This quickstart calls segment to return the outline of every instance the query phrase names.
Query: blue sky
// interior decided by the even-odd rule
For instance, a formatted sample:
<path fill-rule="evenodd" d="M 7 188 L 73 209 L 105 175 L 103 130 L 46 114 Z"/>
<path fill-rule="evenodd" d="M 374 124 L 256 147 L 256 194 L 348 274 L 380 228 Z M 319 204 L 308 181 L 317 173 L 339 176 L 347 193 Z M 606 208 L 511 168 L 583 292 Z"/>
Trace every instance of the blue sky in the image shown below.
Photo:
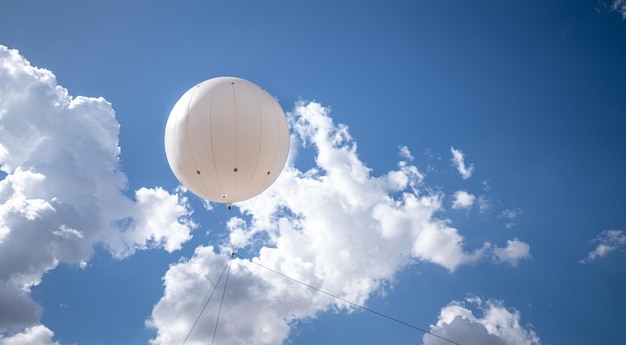
<path fill-rule="evenodd" d="M 345 299 L 464 344 L 568 344 L 617 343 L 626 336 L 622 323 L 626 299 L 626 219 L 623 199 L 626 194 L 626 4 L 623 0 L 555 1 L 343 1 L 316 3 L 292 1 L 161 1 L 2 1 L 0 8 L 0 345 L 33 344 L 181 344 L 234 249 L 244 257 L 234 259 L 215 344 L 447 344 L 416 330 L 341 303 L 255 266 L 251 259 Z M 291 122 L 292 148 L 287 166 L 273 187 L 255 199 L 235 205 L 229 213 L 223 204 L 209 204 L 180 188 L 166 161 L 162 137 L 169 112 L 184 91 L 206 79 L 225 75 L 238 76 L 259 84 L 278 99 Z M 186 344 L 211 343 L 218 304 L 210 303 Z"/>

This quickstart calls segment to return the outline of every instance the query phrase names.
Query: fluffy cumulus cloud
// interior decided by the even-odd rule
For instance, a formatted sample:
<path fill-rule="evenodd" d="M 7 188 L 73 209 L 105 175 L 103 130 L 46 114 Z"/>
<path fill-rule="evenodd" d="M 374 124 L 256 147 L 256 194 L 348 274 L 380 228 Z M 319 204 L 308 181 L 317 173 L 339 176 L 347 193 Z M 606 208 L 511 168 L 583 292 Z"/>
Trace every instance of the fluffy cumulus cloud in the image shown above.
<path fill-rule="evenodd" d="M 461 190 L 454 193 L 454 199 L 452 204 L 452 208 L 457 209 L 467 209 L 471 208 L 474 203 L 475 199 L 475 196 L 465 191 Z"/>
<path fill-rule="evenodd" d="M 540 339 L 531 327 L 521 322 L 521 313 L 513 308 L 508 308 L 500 301 L 484 301 L 476 297 L 471 297 L 463 301 L 453 301 L 441 310 L 437 323 L 429 328 L 431 333 L 464 345 L 541 345 Z M 450 345 L 450 342 L 426 333 L 423 338 L 423 345 Z"/>
<path fill-rule="evenodd" d="M 453 164 L 461 175 L 463 179 L 467 179 L 471 177 L 473 173 L 474 168 L 473 163 L 466 167 L 464 153 L 460 150 L 451 147 L 452 159 Z"/>
<path fill-rule="evenodd" d="M 604 257 L 610 253 L 624 247 L 626 244 L 626 232 L 619 230 L 604 230 L 593 239 L 590 243 L 597 243 L 596 248 L 589 253 L 585 258 L 580 260 L 579 262 L 584 264 Z"/>
<path fill-rule="evenodd" d="M 507 263 L 513 266 L 517 265 L 521 259 L 531 259 L 530 249 L 530 245 L 515 238 L 507 241 L 507 246 L 503 248 L 495 247 L 493 250 L 493 256 L 495 260 L 500 262 Z"/>
<path fill-rule="evenodd" d="M 43 325 L 34 325 L 36 326 L 29 327 L 25 329 L 21 332 L 13 335 L 4 337 L 0 337 L 0 345 L 26 345 L 24 344 L 33 345 L 61 345 L 57 342 L 52 340 L 54 333 L 49 329 Z"/>
<path fill-rule="evenodd" d="M 265 268 L 270 269 L 354 303 L 365 304 L 370 294 L 388 285 L 402 268 L 417 262 L 437 265 L 449 271 L 478 260 L 490 260 L 495 263 L 515 263 L 529 255 L 528 245 L 514 238 L 503 248 L 487 243 L 477 248 L 465 248 L 463 235 L 442 216 L 444 195 L 425 185 L 425 177 L 411 162 L 412 156 L 406 147 L 402 147 L 397 167 L 379 176 L 373 176 L 370 169 L 358 158 L 356 145 L 345 126 L 333 123 L 328 109 L 315 102 L 300 102 L 289 115 L 294 139 L 298 146 L 315 150 L 315 167 L 303 172 L 291 165 L 287 166 L 274 185 L 256 198 L 234 205 L 242 212 L 228 221 L 228 239 L 221 245 L 213 247 L 199 247 L 192 257 L 172 265 L 164 278 L 165 293 L 154 308 L 147 325 L 157 329 L 153 344 L 181 343 L 193 325 L 209 292 L 216 284 L 225 267 L 230 252 L 249 253 L 252 258 L 234 257 L 228 275 L 228 288 L 220 314 L 218 331 L 213 334 L 220 296 L 210 303 L 186 343 L 203 344 L 215 334 L 216 343 L 241 344 L 281 344 L 288 338 L 291 326 L 329 310 L 350 310 L 350 305 L 310 289 Z"/>
<path fill-rule="evenodd" d="M 120 127 L 111 105 L 103 98 L 71 97 L 67 90 L 57 84 L 55 77 L 50 71 L 34 67 L 15 50 L 0 46 L 0 293 L 0 344 L 51 344 L 51 331 L 39 323 L 41 309 L 28 295 L 30 288 L 40 282 L 44 273 L 55 268 L 59 263 L 84 264 L 92 256 L 94 244 L 101 243 L 119 258 L 132 254 L 134 250 L 155 247 L 161 247 L 170 251 L 178 248 L 187 240 L 194 225 L 189 219 L 190 212 L 183 197 L 179 193 L 171 194 L 159 189 L 142 188 L 129 197 L 125 195 L 126 176 L 120 171 L 118 137 Z"/>

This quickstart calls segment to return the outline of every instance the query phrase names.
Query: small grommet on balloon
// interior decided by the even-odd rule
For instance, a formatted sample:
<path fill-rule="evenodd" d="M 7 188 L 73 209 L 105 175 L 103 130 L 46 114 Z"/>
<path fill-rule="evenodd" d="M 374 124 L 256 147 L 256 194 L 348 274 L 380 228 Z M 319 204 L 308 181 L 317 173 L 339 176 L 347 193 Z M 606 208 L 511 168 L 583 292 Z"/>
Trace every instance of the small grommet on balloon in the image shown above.
<path fill-rule="evenodd" d="M 200 172 L 198 169 L 196 172 L 199 176 Z"/>
<path fill-rule="evenodd" d="M 225 199 L 226 197 L 227 199 L 227 194 L 222 194 L 221 197 Z"/>
<path fill-rule="evenodd" d="M 270 171 L 267 171 L 267 175 L 270 175 Z"/>
<path fill-rule="evenodd" d="M 238 172 L 238 168 L 234 168 L 233 170 L 234 172 Z"/>

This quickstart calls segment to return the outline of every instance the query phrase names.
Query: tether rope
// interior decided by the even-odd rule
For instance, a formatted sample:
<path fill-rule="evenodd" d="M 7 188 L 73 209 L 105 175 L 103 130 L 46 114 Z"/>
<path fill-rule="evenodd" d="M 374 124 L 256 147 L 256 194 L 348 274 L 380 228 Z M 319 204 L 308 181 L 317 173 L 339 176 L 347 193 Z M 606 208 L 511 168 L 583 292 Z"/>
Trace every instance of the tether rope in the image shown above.
<path fill-rule="evenodd" d="M 190 336 L 193 330 L 204 312 L 223 276 L 227 269 L 228 269 L 223 292 L 219 307 L 213 335 L 213 339 L 212 344 L 214 344 L 216 336 L 220 315 L 224 300 L 230 274 L 230 268 L 232 263 L 232 259 L 236 256 L 246 261 L 256 265 L 280 276 L 302 285 L 317 292 L 321 293 L 357 308 L 374 314 L 429 335 L 456 345 L 462 345 L 459 343 L 439 335 L 433 333 L 427 330 L 401 320 L 374 310 L 359 304 L 355 303 L 311 285 L 291 277 L 278 271 L 251 260 L 243 256 L 233 252 L 230 257 L 212 291 L 191 328 L 189 331 L 182 344 L 184 345 Z"/>
<path fill-rule="evenodd" d="M 236 256 L 247 261 L 283 277 L 290 280 L 305 286 L 313 290 L 331 297 L 355 307 L 374 314 L 387 319 L 422 332 L 429 335 L 456 345 L 462 345 L 459 343 L 433 333 L 425 329 L 416 326 L 398 319 L 374 310 L 369 308 L 347 300 L 343 298 L 325 291 L 321 289 L 298 280 L 266 266 L 235 253 L 233 253 L 231 257 Z"/>
<path fill-rule="evenodd" d="M 218 286 L 227 268 L 229 268 L 233 257 L 233 255 L 231 255 L 231 256 L 224 268 L 218 280 L 210 294 L 192 326 L 186 336 L 181 345 L 184 345 L 187 341 L 191 334 L 194 328 L 195 328 L 206 308 Z M 229 272 L 230 274 L 230 269 Z"/>
<path fill-rule="evenodd" d="M 228 271 L 226 277 L 224 288 L 221 299 L 216 320 L 215 325 L 212 342 L 212 345 L 214 344 L 217 332 L 220 315 L 226 292 L 230 273 L 232 264 L 232 260 L 234 253 L 233 254 L 228 262 L 227 267 L 228 265 Z"/>

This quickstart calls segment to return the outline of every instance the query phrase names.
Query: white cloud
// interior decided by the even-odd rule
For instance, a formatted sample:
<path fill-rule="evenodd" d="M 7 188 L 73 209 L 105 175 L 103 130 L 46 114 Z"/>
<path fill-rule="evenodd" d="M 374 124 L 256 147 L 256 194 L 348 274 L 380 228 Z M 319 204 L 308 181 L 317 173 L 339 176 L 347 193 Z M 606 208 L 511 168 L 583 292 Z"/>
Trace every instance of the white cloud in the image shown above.
<path fill-rule="evenodd" d="M 136 249 L 145 249 L 161 247 L 170 252 L 180 249 L 183 243 L 191 239 L 190 230 L 197 226 L 187 217 L 190 213 L 187 204 L 187 199 L 177 194 L 171 194 L 159 187 L 153 189 L 147 188 L 141 188 L 135 192 L 136 203 L 129 215 L 131 221 L 128 227 L 122 227 L 124 231 L 108 232 L 102 235 L 108 247 L 115 256 L 122 258 L 134 253 Z"/>
<path fill-rule="evenodd" d="M 489 182 L 490 181 L 484 180 L 483 180 L 481 184 L 483 185 L 483 190 L 485 191 L 489 191 L 491 188 Z"/>
<path fill-rule="evenodd" d="M 485 195 L 480 195 L 477 201 L 477 202 L 479 209 L 480 214 L 485 213 L 491 208 L 491 204 Z"/>
<path fill-rule="evenodd" d="M 172 266 L 164 278 L 165 294 L 155 306 L 148 324 L 158 332 L 152 344 L 180 343 L 192 326 L 209 291 L 213 288 L 231 250 L 256 253 L 253 261 L 357 304 L 364 304 L 372 293 L 391 282 L 396 274 L 407 265 L 419 261 L 436 264 L 452 272 L 462 265 L 482 259 L 491 259 L 495 262 L 513 262 L 522 256 L 515 246 L 524 243 L 513 239 L 504 250 L 485 242 L 482 247 L 466 250 L 462 235 L 438 214 L 443 211 L 442 203 L 443 195 L 425 186 L 422 173 L 407 161 L 398 162 L 397 168 L 379 176 L 371 176 L 371 170 L 360 161 L 346 126 L 333 124 L 326 107 L 313 103 L 298 103 L 290 117 L 293 133 L 301 142 L 316 148 L 315 167 L 306 172 L 288 165 L 274 185 L 257 197 L 236 205 L 245 216 L 232 218 L 228 223 L 230 240 L 220 248 L 199 247 L 193 256 Z M 258 267 L 246 259 L 235 258 L 232 264 L 225 304 L 220 316 L 220 324 L 227 325 L 218 329 L 216 343 L 241 344 L 280 344 L 288 338 L 291 326 L 325 311 L 351 307 Z M 212 336 L 218 306 L 211 305 L 189 339 L 188 344 L 200 344 Z"/>
<path fill-rule="evenodd" d="M 458 171 L 461 175 L 463 179 L 467 179 L 471 177 L 473 172 L 474 168 L 473 164 L 466 166 L 464 159 L 464 155 L 462 151 L 458 150 L 451 146 L 451 152 L 453 156 L 452 160 L 454 165 Z"/>
<path fill-rule="evenodd" d="M 525 259 L 531 259 L 530 251 L 530 247 L 528 244 L 521 241 L 516 238 L 507 241 L 507 246 L 503 248 L 494 247 L 493 252 L 494 257 L 497 261 L 510 264 L 514 266 L 518 264 L 520 260 Z"/>
<path fill-rule="evenodd" d="M 37 325 L 42 309 L 27 296 L 30 288 L 40 282 L 44 273 L 53 269 L 61 262 L 84 266 L 91 256 L 95 242 L 101 242 L 119 257 L 130 254 L 136 249 L 162 247 L 167 250 L 175 250 L 188 238 L 193 225 L 188 219 L 190 212 L 180 194 L 170 194 L 158 188 L 137 190 L 134 201 L 125 195 L 126 177 L 120 170 L 118 141 L 119 125 L 111 105 L 104 98 L 71 97 L 67 90 L 57 84 L 55 76 L 47 70 L 31 66 L 17 51 L 0 45 L 0 169 L 4 177 L 0 181 L 0 334 L 8 330 L 25 330 L 24 336 L 4 338 L 3 342 L 14 344 L 22 339 L 45 338 L 47 328 Z"/>
<path fill-rule="evenodd" d="M 623 247 L 626 245 L 626 233 L 621 230 L 604 230 L 591 241 L 591 243 L 598 243 L 595 249 L 588 254 L 586 258 L 579 260 L 580 263 L 588 263 L 597 259 L 604 257 L 610 253 Z"/>
<path fill-rule="evenodd" d="M 460 190 L 456 192 L 455 192 L 453 201 L 452 206 L 453 209 L 462 209 L 460 208 L 468 209 L 472 207 L 474 203 L 475 199 L 475 196 L 466 192 L 467 191 Z"/>
<path fill-rule="evenodd" d="M 613 11 L 617 12 L 621 14 L 623 20 L 626 20 L 626 0 L 613 0 L 613 2 L 611 5 L 611 11 Z"/>
<path fill-rule="evenodd" d="M 54 334 L 51 330 L 46 327 L 42 325 L 37 325 L 24 329 L 22 332 L 11 335 L 4 335 L 0 334 L 0 345 L 26 345 L 24 344 L 33 345 L 59 345 L 59 343 L 52 340 Z"/>
<path fill-rule="evenodd" d="M 400 146 L 400 156 L 408 161 L 413 161 L 414 159 L 414 158 L 410 151 L 408 147 L 404 146 Z"/>
<path fill-rule="evenodd" d="M 459 302 L 455 300 L 441 310 L 437 323 L 430 326 L 430 332 L 437 335 L 464 345 L 541 345 L 540 339 L 531 327 L 521 323 L 521 315 L 518 310 L 504 306 L 503 302 L 490 300 L 484 301 L 476 297 Z M 448 345 L 451 343 L 426 333 L 423 338 L 423 345 Z"/>
<path fill-rule="evenodd" d="M 521 213 L 522 215 L 522 211 L 519 207 L 515 209 L 506 209 L 501 212 L 499 216 L 500 218 L 504 218 L 506 221 L 505 226 L 510 229 L 511 228 L 515 226 L 515 220 Z"/>

